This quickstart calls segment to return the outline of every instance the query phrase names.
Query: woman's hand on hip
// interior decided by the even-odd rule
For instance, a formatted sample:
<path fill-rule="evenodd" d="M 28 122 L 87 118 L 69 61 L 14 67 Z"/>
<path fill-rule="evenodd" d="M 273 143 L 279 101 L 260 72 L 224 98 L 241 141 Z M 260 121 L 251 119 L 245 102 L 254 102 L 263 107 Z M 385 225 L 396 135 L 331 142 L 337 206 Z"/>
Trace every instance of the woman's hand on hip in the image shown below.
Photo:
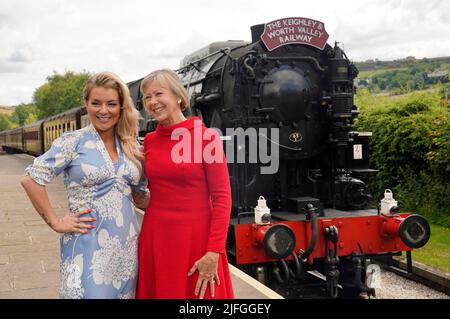
<path fill-rule="evenodd" d="M 71 233 L 76 232 L 74 233 L 88 234 L 88 229 L 92 229 L 96 227 L 92 225 L 85 224 L 85 222 L 89 222 L 96 221 L 96 218 L 86 217 L 80 217 L 83 215 L 93 211 L 89 208 L 88 210 L 76 213 L 75 215 L 68 214 L 54 222 L 50 223 L 53 230 L 59 233 Z"/>
<path fill-rule="evenodd" d="M 194 266 L 188 271 L 188 276 L 191 276 L 197 269 L 199 272 L 199 276 L 196 284 L 195 291 L 195 295 L 198 296 L 200 292 L 200 299 L 204 299 L 203 298 L 209 284 L 211 292 L 211 297 L 215 297 L 215 284 L 220 285 L 220 280 L 217 271 L 218 262 L 219 258 L 219 253 L 215 252 L 206 252 L 206 254 L 194 263 Z"/>

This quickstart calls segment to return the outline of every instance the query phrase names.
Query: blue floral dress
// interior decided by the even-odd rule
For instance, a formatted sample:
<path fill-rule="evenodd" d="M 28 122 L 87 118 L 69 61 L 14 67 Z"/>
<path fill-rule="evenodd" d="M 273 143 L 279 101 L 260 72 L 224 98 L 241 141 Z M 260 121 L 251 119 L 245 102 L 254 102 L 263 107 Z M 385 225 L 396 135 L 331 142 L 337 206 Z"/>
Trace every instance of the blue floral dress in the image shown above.
<path fill-rule="evenodd" d="M 88 223 L 97 227 L 89 230 L 88 234 L 68 233 L 61 236 L 60 298 L 134 298 L 137 276 L 137 241 L 140 228 L 131 196 L 132 192 L 145 192 L 147 183 L 145 177 L 140 178 L 137 166 L 125 156 L 116 137 L 117 152 L 119 156 L 117 163 L 112 161 L 100 136 L 92 124 L 82 129 L 65 133 L 54 141 L 50 150 L 33 161 L 35 162 L 26 168 L 25 173 L 40 185 L 45 185 L 64 171 L 64 181 L 68 196 L 70 215 L 88 209 L 93 209 L 91 213 L 82 215 L 85 217 L 95 217 L 97 221 Z"/>

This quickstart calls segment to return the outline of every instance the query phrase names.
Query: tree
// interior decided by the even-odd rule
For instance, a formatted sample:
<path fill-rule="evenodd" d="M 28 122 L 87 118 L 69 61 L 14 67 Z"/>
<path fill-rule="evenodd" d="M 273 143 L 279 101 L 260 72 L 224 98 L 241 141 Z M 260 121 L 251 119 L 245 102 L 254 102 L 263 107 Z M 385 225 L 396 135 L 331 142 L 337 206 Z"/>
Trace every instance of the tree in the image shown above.
<path fill-rule="evenodd" d="M 53 75 L 47 77 L 47 82 L 35 90 L 33 99 L 38 111 L 38 118 L 43 118 L 60 113 L 72 108 L 83 105 L 82 91 L 87 81 L 91 74 L 87 72 L 75 73 L 71 71 L 68 71 L 62 75 L 55 72 Z"/>
<path fill-rule="evenodd" d="M 1 131 L 9 129 L 13 127 L 13 125 L 8 115 L 0 113 L 0 131 Z"/>
<path fill-rule="evenodd" d="M 38 112 L 37 107 L 33 104 L 23 104 L 23 103 L 15 107 L 15 110 L 11 116 L 11 120 L 19 126 L 21 126 L 35 122 L 38 118 Z"/>

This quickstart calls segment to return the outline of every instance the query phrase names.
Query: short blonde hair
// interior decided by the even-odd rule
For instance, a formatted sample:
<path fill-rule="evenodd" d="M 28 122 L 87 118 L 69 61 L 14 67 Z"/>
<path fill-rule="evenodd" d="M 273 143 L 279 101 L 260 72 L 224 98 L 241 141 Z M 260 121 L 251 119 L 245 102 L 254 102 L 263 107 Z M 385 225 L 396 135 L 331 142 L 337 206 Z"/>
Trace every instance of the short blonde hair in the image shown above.
<path fill-rule="evenodd" d="M 168 89 L 181 100 L 180 107 L 182 112 L 189 108 L 190 104 L 189 98 L 188 94 L 181 81 L 177 74 L 173 71 L 169 69 L 160 69 L 152 72 L 143 79 L 140 86 L 141 94 L 144 95 L 144 90 L 147 85 L 155 81 L 162 85 L 167 85 Z M 143 104 L 145 108 L 145 100 L 143 95 Z"/>
<path fill-rule="evenodd" d="M 119 96 L 120 102 L 121 113 L 118 124 L 116 126 L 116 131 L 124 153 L 138 168 L 140 173 L 143 174 L 143 169 L 142 165 L 143 155 L 139 148 L 138 138 L 139 128 L 139 122 L 140 114 L 135 107 L 131 98 L 129 90 L 126 84 L 115 74 L 111 72 L 101 72 L 92 76 L 87 82 L 83 92 L 83 97 L 87 105 L 90 93 L 94 87 L 110 88 L 116 90 Z"/>

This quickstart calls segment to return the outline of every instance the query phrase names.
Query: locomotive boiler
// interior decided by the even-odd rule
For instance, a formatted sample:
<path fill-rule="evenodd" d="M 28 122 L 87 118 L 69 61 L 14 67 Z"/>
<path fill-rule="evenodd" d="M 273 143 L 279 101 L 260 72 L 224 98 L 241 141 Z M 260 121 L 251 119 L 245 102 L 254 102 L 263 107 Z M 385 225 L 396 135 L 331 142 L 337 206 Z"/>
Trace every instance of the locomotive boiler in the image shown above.
<path fill-rule="evenodd" d="M 366 184 L 358 176 L 372 173 L 368 161 L 370 132 L 355 132 L 354 121 L 359 109 L 354 104 L 354 92 L 353 79 L 358 75 L 358 70 L 338 45 L 331 46 L 325 43 L 328 37 L 322 22 L 305 18 L 286 18 L 251 27 L 252 42 L 234 41 L 215 42 L 185 57 L 177 71 L 190 95 L 192 112 L 203 120 L 206 126 L 218 129 L 222 136 L 226 152 L 232 190 L 232 212 L 227 242 L 227 252 L 231 261 L 263 282 L 273 281 L 283 284 L 293 280 L 301 283 L 307 270 L 318 270 L 326 277 L 327 289 L 331 296 L 336 297 L 338 284 L 347 292 L 375 294 L 375 290 L 368 282 L 369 258 L 396 254 L 422 246 L 427 242 L 430 233 L 428 223 L 422 217 L 408 213 L 399 214 L 397 205 L 384 215 L 367 206 L 372 197 Z"/>

